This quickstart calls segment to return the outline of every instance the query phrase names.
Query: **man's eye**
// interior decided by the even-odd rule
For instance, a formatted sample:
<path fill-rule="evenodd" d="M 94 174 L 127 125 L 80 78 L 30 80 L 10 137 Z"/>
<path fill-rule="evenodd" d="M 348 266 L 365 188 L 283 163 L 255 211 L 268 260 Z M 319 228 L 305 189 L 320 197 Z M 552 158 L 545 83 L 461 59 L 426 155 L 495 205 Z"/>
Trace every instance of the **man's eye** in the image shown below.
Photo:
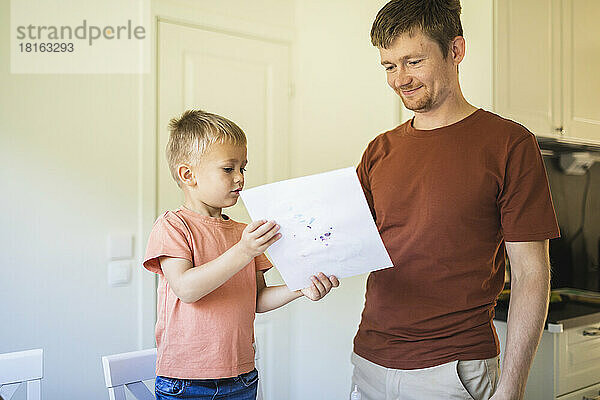
<path fill-rule="evenodd" d="M 396 67 L 394 66 L 386 66 L 385 69 L 386 71 L 390 71 L 394 69 Z"/>
<path fill-rule="evenodd" d="M 423 60 L 419 59 L 421 60 L 409 61 L 408 64 L 413 66 L 418 64 Z"/>

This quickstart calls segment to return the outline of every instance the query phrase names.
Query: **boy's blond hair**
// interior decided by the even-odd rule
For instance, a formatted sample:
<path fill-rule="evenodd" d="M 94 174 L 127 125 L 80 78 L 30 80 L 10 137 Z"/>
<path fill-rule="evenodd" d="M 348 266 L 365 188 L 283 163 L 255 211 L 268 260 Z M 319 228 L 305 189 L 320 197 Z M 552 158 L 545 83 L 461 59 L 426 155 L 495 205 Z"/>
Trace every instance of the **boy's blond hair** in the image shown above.
<path fill-rule="evenodd" d="M 244 132 L 233 122 L 221 116 L 200 110 L 187 110 L 178 118 L 172 118 L 168 126 L 170 134 L 166 149 L 166 155 L 171 174 L 180 188 L 181 184 L 177 172 L 177 166 L 181 164 L 197 165 L 201 157 L 210 145 L 217 143 L 225 143 L 245 146 L 247 142 Z"/>

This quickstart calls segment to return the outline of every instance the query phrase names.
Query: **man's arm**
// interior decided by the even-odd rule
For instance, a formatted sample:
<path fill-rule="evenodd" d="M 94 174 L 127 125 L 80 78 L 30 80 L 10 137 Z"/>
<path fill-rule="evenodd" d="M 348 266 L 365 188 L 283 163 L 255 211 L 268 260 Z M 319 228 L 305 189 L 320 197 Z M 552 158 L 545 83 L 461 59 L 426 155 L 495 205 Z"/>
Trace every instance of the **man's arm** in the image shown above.
<path fill-rule="evenodd" d="M 523 399 L 527 377 L 541 337 L 547 313 L 550 285 L 550 267 L 548 251 L 548 240 L 532 242 L 505 242 L 510 262 L 511 272 L 511 290 L 507 326 L 507 336 L 502 370 L 498 388 L 492 399 L 497 400 L 503 399 L 518 400 Z"/>

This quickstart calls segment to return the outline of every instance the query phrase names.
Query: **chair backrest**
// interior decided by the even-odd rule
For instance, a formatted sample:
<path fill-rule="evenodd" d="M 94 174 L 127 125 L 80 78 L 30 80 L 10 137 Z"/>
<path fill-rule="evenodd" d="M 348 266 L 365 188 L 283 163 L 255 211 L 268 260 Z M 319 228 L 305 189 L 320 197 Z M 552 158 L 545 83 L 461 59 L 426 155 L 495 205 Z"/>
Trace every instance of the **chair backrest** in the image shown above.
<path fill-rule="evenodd" d="M 10 400 L 21 384 L 27 384 L 27 400 L 41 400 L 41 380 L 43 376 L 43 349 L 35 349 L 32 350 L 0 354 L 0 396 L 5 400 Z"/>
<path fill-rule="evenodd" d="M 156 348 L 150 349 L 137 351 L 106 356 L 102 356 L 102 361 L 106 385 L 109 393 L 110 400 L 126 400 L 125 389 L 126 387 L 134 396 L 137 400 L 152 400 L 155 398 L 152 392 L 146 386 L 142 381 L 155 379 Z"/>
<path fill-rule="evenodd" d="M 125 400 L 125 387 L 132 392 L 135 397 L 140 400 L 149 400 L 154 399 L 154 396 L 142 382 L 146 380 L 155 379 L 156 352 L 156 348 L 119 354 L 102 357 L 105 380 L 109 395 L 110 400 Z M 257 400 L 263 400 L 262 386 L 260 379 L 257 395 Z M 258 366 L 260 356 L 255 346 L 255 360 Z"/>

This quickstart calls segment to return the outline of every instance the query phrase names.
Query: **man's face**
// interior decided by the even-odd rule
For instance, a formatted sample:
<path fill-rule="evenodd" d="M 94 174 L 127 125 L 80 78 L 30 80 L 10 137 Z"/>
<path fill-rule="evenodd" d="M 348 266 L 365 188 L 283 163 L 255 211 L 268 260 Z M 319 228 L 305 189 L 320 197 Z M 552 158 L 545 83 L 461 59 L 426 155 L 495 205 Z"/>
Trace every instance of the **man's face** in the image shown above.
<path fill-rule="evenodd" d="M 388 49 L 380 48 L 381 63 L 386 69 L 388 84 L 401 98 L 406 108 L 416 112 L 425 113 L 435 109 L 445 102 L 454 89 L 457 81 L 457 70 L 454 59 L 452 45 L 446 58 L 444 58 L 439 45 L 419 30 L 415 30 L 412 36 L 407 33 L 396 37 Z"/>

